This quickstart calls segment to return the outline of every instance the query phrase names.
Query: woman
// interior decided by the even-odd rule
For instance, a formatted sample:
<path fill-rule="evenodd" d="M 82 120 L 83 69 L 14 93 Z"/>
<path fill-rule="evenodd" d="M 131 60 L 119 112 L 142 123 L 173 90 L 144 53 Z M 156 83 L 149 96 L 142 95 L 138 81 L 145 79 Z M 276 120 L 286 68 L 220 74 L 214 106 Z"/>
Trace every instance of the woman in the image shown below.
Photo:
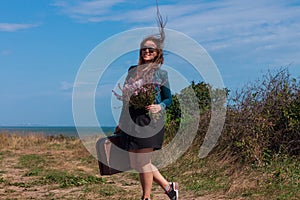
<path fill-rule="evenodd" d="M 163 177 L 159 171 L 151 162 L 151 152 L 161 149 L 164 136 L 164 121 L 163 114 L 165 109 L 170 106 L 172 98 L 169 86 L 168 76 L 166 71 L 161 69 L 160 68 L 164 61 L 162 48 L 164 39 L 163 26 L 162 26 L 160 37 L 154 36 L 150 36 L 144 39 L 140 44 L 139 61 L 137 66 L 130 67 L 128 73 L 125 83 L 132 82 L 142 79 L 148 84 L 151 83 L 155 85 L 155 89 L 157 92 L 153 103 L 142 108 L 136 108 L 125 102 L 123 103 L 123 107 L 119 122 L 119 126 L 122 130 L 121 137 L 121 141 L 122 147 L 130 152 L 130 159 L 131 167 L 139 173 L 140 181 L 143 192 L 142 200 L 150 200 L 151 189 L 153 181 L 161 186 L 170 199 L 174 200 L 178 200 L 178 183 L 169 182 Z M 152 117 L 156 115 L 161 117 Z"/>

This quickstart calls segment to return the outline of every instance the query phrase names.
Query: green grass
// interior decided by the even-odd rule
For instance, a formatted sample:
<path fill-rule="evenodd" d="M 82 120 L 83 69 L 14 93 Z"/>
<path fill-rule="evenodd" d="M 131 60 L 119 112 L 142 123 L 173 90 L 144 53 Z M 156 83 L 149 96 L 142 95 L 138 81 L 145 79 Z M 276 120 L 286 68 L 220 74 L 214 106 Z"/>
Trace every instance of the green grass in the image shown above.
<path fill-rule="evenodd" d="M 89 155 L 89 156 L 81 158 L 80 161 L 81 163 L 86 164 L 90 164 L 95 162 L 95 157 L 93 155 Z"/>
<path fill-rule="evenodd" d="M 161 171 L 164 177 L 168 177 L 169 180 L 179 182 L 184 189 L 191 191 L 197 195 L 200 196 L 211 193 L 219 192 L 223 192 L 229 189 L 229 179 L 225 176 L 226 172 L 226 166 L 222 166 L 214 165 L 213 164 L 218 162 L 217 159 L 214 163 L 214 157 L 207 158 L 203 159 L 200 159 L 195 152 L 199 152 L 197 150 L 193 153 L 191 152 L 186 154 L 179 160 L 175 163 L 166 168 Z"/>
<path fill-rule="evenodd" d="M 43 166 L 45 163 L 45 159 L 43 155 L 31 154 L 27 155 L 22 155 L 20 156 L 18 166 L 25 168 L 32 168 L 34 166 Z"/>
<path fill-rule="evenodd" d="M 60 188 L 73 187 L 74 187 L 91 184 L 102 184 L 106 182 L 105 179 L 85 174 L 76 175 L 68 173 L 64 171 L 55 170 L 51 170 L 43 173 L 43 176 L 37 181 L 41 184 L 58 184 Z"/>
<path fill-rule="evenodd" d="M 125 190 L 120 188 L 113 185 L 102 185 L 98 187 L 97 193 L 101 195 L 99 196 L 112 196 L 116 194 L 125 194 L 126 192 Z"/>
<path fill-rule="evenodd" d="M 5 183 L 10 186 L 14 186 L 24 188 L 29 188 L 35 185 L 33 182 L 15 182 L 11 183 Z"/>
<path fill-rule="evenodd" d="M 284 155 L 278 155 L 269 159 L 267 163 L 261 166 L 254 166 L 248 171 L 255 172 L 259 182 L 257 187 L 243 190 L 242 192 L 232 194 L 231 197 L 235 198 L 242 197 L 251 199 L 256 198 L 261 198 L 274 199 L 281 200 L 300 199 L 300 169 L 299 160 L 295 158 Z"/>
<path fill-rule="evenodd" d="M 45 164 L 46 166 L 46 161 L 43 155 L 30 154 L 28 155 L 21 155 L 19 159 L 19 161 L 17 167 L 26 168 L 29 170 L 23 175 L 26 176 L 38 176 L 43 171 Z"/>
<path fill-rule="evenodd" d="M 4 193 L 6 193 L 10 194 L 16 192 L 15 190 L 9 189 L 4 191 L 6 192 Z"/>
<path fill-rule="evenodd" d="M 299 160 L 288 156 L 276 156 L 268 165 L 260 168 L 257 170 L 272 175 L 262 184 L 262 188 L 260 191 L 262 195 L 270 195 L 279 199 L 293 199 L 300 198 L 300 169 Z"/>
<path fill-rule="evenodd" d="M 193 191 L 194 191 L 195 194 L 200 195 L 208 194 L 212 192 L 215 192 L 224 191 L 228 189 L 228 182 L 227 177 L 222 174 L 221 172 L 212 170 L 214 171 L 212 171 L 207 173 L 196 173 L 192 175 L 187 179 L 185 179 L 183 183 L 184 183 L 186 189 Z"/>
<path fill-rule="evenodd" d="M 31 182 L 26 184 L 22 183 L 9 183 L 12 185 L 22 187 L 29 187 L 32 185 L 56 184 L 61 188 L 74 187 L 81 186 L 89 184 L 94 184 L 105 183 L 105 179 L 90 175 L 82 173 L 76 173 L 72 174 L 68 172 L 60 170 L 51 169 L 47 169 L 47 163 L 48 161 L 46 156 L 42 155 L 32 154 L 27 155 L 21 155 L 18 162 L 17 167 L 22 168 L 26 168 L 29 170 L 23 176 L 37 176 L 37 180 Z"/>

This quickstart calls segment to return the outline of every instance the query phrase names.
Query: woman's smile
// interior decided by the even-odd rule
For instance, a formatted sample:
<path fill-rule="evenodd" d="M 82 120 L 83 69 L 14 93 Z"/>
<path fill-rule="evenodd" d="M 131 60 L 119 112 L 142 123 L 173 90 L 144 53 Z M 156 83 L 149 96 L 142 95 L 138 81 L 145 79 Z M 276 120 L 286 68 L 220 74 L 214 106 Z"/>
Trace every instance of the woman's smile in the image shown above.
<path fill-rule="evenodd" d="M 146 41 L 143 48 L 142 49 L 142 56 L 145 62 L 149 62 L 153 60 L 154 60 L 154 58 L 158 55 L 157 52 L 157 47 L 155 43 L 153 41 L 149 40 L 147 41 Z"/>

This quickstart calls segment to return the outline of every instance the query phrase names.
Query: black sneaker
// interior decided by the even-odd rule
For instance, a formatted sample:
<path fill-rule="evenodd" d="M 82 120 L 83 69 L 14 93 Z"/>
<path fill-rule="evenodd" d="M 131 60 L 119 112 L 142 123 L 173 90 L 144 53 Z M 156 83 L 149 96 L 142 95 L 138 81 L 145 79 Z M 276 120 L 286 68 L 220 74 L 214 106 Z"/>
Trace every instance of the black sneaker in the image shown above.
<path fill-rule="evenodd" d="M 172 182 L 171 184 L 170 182 L 170 187 L 169 191 L 166 192 L 167 196 L 171 199 L 169 200 L 178 200 L 179 193 L 178 190 L 178 183 L 176 182 Z"/>

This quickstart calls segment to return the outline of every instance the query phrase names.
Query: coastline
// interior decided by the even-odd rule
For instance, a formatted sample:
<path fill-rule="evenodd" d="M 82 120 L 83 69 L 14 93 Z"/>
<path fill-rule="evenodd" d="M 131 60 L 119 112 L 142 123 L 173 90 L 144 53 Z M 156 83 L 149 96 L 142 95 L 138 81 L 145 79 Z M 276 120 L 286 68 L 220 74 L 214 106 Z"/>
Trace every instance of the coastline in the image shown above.
<path fill-rule="evenodd" d="M 85 133 L 83 134 L 88 135 L 107 134 L 111 134 L 114 130 L 115 127 L 111 126 L 97 127 L 85 127 L 65 126 L 0 126 L 0 134 L 4 133 L 9 134 L 17 134 L 26 135 L 33 134 L 49 136 L 57 136 L 61 135 L 67 137 L 79 137 L 78 132 L 80 132 L 80 134 Z"/>

